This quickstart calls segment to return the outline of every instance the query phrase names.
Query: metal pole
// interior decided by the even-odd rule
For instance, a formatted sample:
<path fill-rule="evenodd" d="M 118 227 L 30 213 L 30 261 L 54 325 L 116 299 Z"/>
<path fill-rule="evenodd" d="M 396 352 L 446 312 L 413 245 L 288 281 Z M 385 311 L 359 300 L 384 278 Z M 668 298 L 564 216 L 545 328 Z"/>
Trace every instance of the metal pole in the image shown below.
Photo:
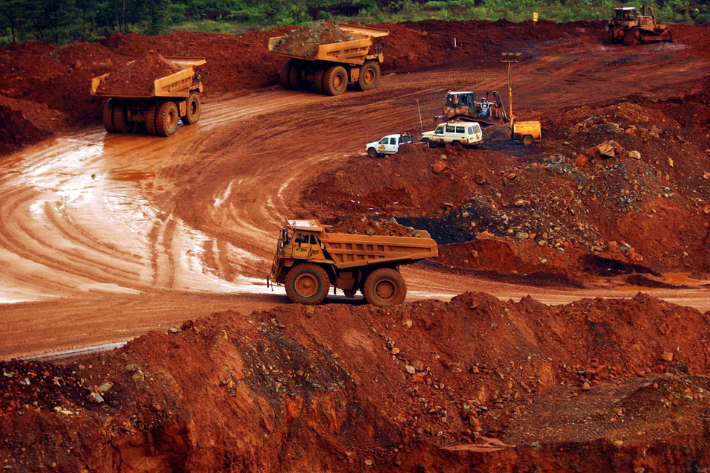
<path fill-rule="evenodd" d="M 420 107 L 419 103 L 419 99 L 416 99 L 416 101 L 418 109 L 420 121 L 420 125 L 422 133 L 424 132 L 423 129 L 423 124 L 422 120 Z"/>
<path fill-rule="evenodd" d="M 511 84 L 512 78 L 512 71 L 511 73 L 512 64 L 510 61 L 508 64 L 508 78 L 509 100 L 510 117 L 511 129 L 511 139 L 515 138 L 514 137 L 514 122 L 513 109 L 512 88 Z"/>

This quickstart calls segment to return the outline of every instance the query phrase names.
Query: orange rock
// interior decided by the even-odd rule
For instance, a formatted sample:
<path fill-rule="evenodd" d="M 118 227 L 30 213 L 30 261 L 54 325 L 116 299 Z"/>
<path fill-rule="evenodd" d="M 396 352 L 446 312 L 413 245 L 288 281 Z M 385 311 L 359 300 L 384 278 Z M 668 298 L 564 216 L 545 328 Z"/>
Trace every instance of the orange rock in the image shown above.
<path fill-rule="evenodd" d="M 584 167 L 588 164 L 590 159 L 589 156 L 585 155 L 579 155 L 575 160 L 575 164 L 579 167 Z"/>

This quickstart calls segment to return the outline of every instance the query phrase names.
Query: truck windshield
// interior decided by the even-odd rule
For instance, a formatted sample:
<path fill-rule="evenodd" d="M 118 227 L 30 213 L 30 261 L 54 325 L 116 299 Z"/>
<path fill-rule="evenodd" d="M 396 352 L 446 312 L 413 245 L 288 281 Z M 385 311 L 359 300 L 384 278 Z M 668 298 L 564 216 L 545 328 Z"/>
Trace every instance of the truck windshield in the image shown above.
<path fill-rule="evenodd" d="M 388 144 L 388 137 L 385 137 L 380 140 L 379 144 Z"/>
<path fill-rule="evenodd" d="M 443 134 L 444 130 L 444 128 L 443 126 L 439 126 L 435 131 L 435 133 L 439 134 Z"/>

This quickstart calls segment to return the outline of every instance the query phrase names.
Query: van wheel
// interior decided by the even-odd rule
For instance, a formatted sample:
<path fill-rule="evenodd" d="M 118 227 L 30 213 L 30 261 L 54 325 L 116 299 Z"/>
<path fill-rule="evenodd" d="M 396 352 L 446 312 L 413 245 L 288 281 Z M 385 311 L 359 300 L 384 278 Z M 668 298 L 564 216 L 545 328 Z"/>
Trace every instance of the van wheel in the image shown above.
<path fill-rule="evenodd" d="M 305 304 L 317 304 L 323 301 L 327 295 L 330 288 L 330 282 L 326 271 L 321 267 L 315 264 L 309 263 L 304 263 L 293 267 L 286 276 L 285 281 L 286 291 L 289 298 L 294 302 Z"/>
<path fill-rule="evenodd" d="M 523 142 L 525 146 L 530 146 L 533 142 L 534 141 L 531 135 L 525 135 L 523 138 Z"/>
<path fill-rule="evenodd" d="M 395 305 L 402 303 L 406 297 L 407 288 L 404 280 L 399 272 L 393 269 L 387 268 L 381 268 L 374 271 L 366 278 L 363 289 L 363 294 L 368 303 L 376 306 L 383 307 Z"/>
<path fill-rule="evenodd" d="M 367 153 L 371 158 L 375 158 L 378 157 L 378 154 L 375 148 L 369 148 Z"/>

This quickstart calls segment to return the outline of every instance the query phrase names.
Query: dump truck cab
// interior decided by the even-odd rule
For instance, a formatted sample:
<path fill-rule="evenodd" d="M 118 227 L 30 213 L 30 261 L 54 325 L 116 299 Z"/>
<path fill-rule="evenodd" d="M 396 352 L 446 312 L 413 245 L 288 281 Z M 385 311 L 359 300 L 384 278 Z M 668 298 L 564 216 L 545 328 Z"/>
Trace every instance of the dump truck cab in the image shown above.
<path fill-rule="evenodd" d="M 384 236 L 326 232 L 329 227 L 316 220 L 289 220 L 286 228 L 282 229 L 278 238 L 277 247 L 267 284 L 285 284 L 287 294 L 292 301 L 305 304 L 318 304 L 327 296 L 330 286 L 341 288 L 347 297 L 353 297 L 359 289 L 369 303 L 380 306 L 387 306 L 402 303 L 406 295 L 406 284 L 399 271 L 399 266 L 438 255 L 436 243 L 426 231 L 413 231 L 412 236 Z"/>

